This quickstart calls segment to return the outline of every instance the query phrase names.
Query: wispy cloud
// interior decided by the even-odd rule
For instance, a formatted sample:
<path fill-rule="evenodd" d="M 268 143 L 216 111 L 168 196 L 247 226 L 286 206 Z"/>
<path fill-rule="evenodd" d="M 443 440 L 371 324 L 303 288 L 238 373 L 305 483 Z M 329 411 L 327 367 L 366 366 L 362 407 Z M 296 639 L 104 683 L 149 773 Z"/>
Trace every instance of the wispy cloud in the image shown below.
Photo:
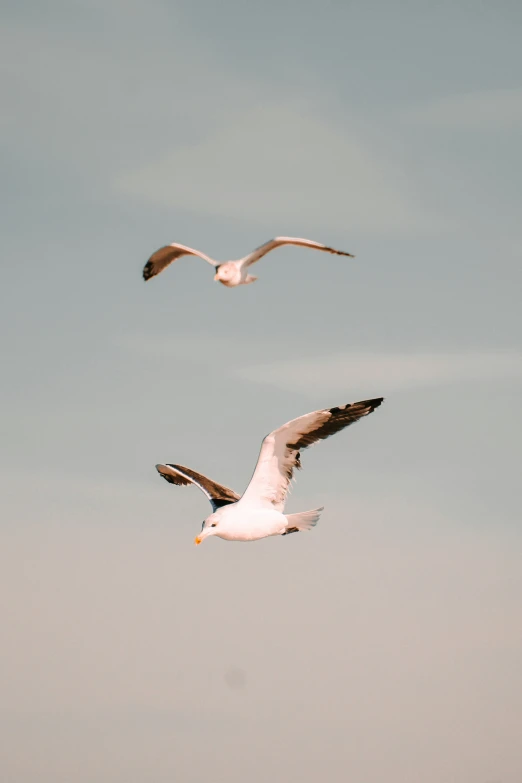
<path fill-rule="evenodd" d="M 274 222 L 278 225 L 294 221 L 324 226 L 336 230 L 346 227 L 364 232 L 392 235 L 417 235 L 440 231 L 441 219 L 420 204 L 408 173 L 366 138 L 351 127 L 338 127 L 322 114 L 281 102 L 233 115 L 201 141 L 180 145 L 169 154 L 120 178 L 116 184 L 119 189 L 158 204 L 201 211 L 214 215 Z"/>
<path fill-rule="evenodd" d="M 363 394 L 385 394 L 397 390 L 444 385 L 467 381 L 507 378 L 522 379 L 522 354 L 511 352 L 464 352 L 460 353 L 355 353 L 313 358 L 302 360 L 281 360 L 271 363 L 255 365 L 237 370 L 239 376 L 252 382 L 270 384 L 289 391 L 295 391 L 307 394 L 344 392 L 348 389 L 357 391 Z"/>
<path fill-rule="evenodd" d="M 506 379 L 522 380 L 522 354 L 516 351 L 504 350 L 491 351 L 463 350 L 458 351 L 420 352 L 367 351 L 287 358 L 295 351 L 295 345 L 283 341 L 275 346 L 262 337 L 255 341 L 256 354 L 266 359 L 256 364 L 244 366 L 244 358 L 247 346 L 252 347 L 252 340 L 230 337 L 227 341 L 230 351 L 227 367 L 228 374 L 249 382 L 267 384 L 289 391 L 307 394 L 344 392 L 348 389 L 367 394 L 380 394 L 398 390 L 447 385 L 466 381 Z M 153 360 L 169 358 L 218 367 L 221 373 L 225 372 L 220 354 L 209 350 L 209 338 L 195 335 L 189 336 L 181 343 L 176 339 L 159 335 L 153 338 L 138 333 L 119 338 L 113 342 L 121 350 L 138 354 Z"/>
<path fill-rule="evenodd" d="M 515 89 L 481 90 L 455 95 L 451 95 L 418 107 L 408 112 L 406 116 L 407 120 L 420 124 L 455 130 L 472 131 L 513 131 L 522 127 L 522 88 Z"/>

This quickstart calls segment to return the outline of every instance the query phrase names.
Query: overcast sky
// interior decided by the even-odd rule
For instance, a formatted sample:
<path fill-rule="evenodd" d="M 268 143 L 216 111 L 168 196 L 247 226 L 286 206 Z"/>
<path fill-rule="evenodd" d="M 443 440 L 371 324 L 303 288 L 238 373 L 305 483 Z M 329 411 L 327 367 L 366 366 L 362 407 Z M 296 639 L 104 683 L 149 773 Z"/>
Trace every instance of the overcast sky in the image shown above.
<path fill-rule="evenodd" d="M 3 610 L 0 667 L 1 783 L 259 783 L 300 780 L 304 783 L 519 783 L 522 778 L 522 588 L 520 507 L 522 352 L 521 284 L 522 232 L 522 6 L 514 0 L 417 0 L 263 0 L 9 0 L 3 4 L 0 39 L 1 87 L 2 376 L 0 601 Z M 156 476 L 156 462 L 183 463 L 243 492 L 265 433 L 307 411 L 377 395 L 387 400 L 370 418 L 303 455 L 303 467 L 288 504 L 289 512 L 326 505 L 319 525 L 311 533 L 239 545 L 213 538 L 197 549 L 192 542 L 210 508 L 198 490 L 172 487 Z M 256 284 L 235 290 L 217 285 L 204 262 L 187 257 L 145 285 L 140 272 L 150 253 L 167 242 L 180 241 L 222 260 L 237 258 L 276 234 L 304 236 L 356 254 L 355 260 L 286 247 L 259 262 Z"/>

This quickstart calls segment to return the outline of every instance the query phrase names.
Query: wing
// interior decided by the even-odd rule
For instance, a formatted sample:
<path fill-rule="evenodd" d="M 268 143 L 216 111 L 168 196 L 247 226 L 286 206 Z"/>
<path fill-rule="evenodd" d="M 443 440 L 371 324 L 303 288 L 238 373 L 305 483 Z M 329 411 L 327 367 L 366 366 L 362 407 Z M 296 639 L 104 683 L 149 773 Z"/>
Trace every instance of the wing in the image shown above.
<path fill-rule="evenodd" d="M 338 432 L 372 412 L 383 403 L 383 398 L 376 398 L 310 413 L 290 421 L 268 435 L 263 441 L 257 464 L 251 480 L 243 496 L 243 501 L 249 500 L 253 503 L 271 505 L 282 511 L 287 491 L 295 469 L 301 468 L 300 453 L 305 448 Z"/>
<path fill-rule="evenodd" d="M 213 266 L 217 266 L 217 262 L 204 254 L 196 250 L 174 242 L 173 244 L 165 246 L 156 251 L 148 260 L 143 270 L 143 277 L 145 281 L 155 276 L 164 270 L 170 264 L 174 261 L 183 256 L 188 255 L 198 256 L 209 263 Z"/>
<path fill-rule="evenodd" d="M 186 486 L 192 484 L 196 485 L 206 496 L 209 500 L 213 508 L 213 511 L 222 506 L 233 503 L 239 500 L 240 496 L 232 490 L 211 480 L 203 475 L 181 465 L 165 464 L 159 464 L 155 467 L 162 477 L 170 483 L 177 485 Z"/>
<path fill-rule="evenodd" d="M 241 266 L 249 266 L 257 261 L 269 252 L 283 245 L 293 245 L 306 247 L 334 254 L 346 256 L 353 258 L 355 256 L 344 251 L 337 250 L 328 246 L 307 239 L 288 237 L 276 237 L 259 247 L 241 261 Z"/>

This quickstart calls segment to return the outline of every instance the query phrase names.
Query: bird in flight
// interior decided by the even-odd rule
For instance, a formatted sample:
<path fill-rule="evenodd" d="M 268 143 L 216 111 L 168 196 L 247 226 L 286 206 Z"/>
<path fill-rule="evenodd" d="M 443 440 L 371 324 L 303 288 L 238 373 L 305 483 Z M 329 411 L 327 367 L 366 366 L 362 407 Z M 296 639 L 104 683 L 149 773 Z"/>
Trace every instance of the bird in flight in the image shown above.
<path fill-rule="evenodd" d="M 262 444 L 256 467 L 248 487 L 242 496 L 230 489 L 189 468 L 174 464 L 157 464 L 156 469 L 165 480 L 176 485 L 196 485 L 206 496 L 212 505 L 212 513 L 203 521 L 201 532 L 195 537 L 195 543 L 199 544 L 205 539 L 214 535 L 229 541 L 252 541 L 271 536 L 288 534 L 308 530 L 315 526 L 324 507 L 292 514 L 284 514 L 284 507 L 294 469 L 301 469 L 300 454 L 305 448 L 338 432 L 374 411 L 383 401 L 382 397 L 312 412 L 288 422 L 265 437 Z"/>
<path fill-rule="evenodd" d="M 143 270 L 143 277 L 145 281 L 157 275 L 174 261 L 186 255 L 198 256 L 214 267 L 215 271 L 214 280 L 219 282 L 228 287 L 234 287 L 254 282 L 258 278 L 248 273 L 249 267 L 269 252 L 283 245 L 295 245 L 353 258 L 353 255 L 307 239 L 288 237 L 277 237 L 265 243 L 243 258 L 233 261 L 228 261 L 220 263 L 199 251 L 177 243 L 165 246 L 156 251 L 148 260 Z"/>

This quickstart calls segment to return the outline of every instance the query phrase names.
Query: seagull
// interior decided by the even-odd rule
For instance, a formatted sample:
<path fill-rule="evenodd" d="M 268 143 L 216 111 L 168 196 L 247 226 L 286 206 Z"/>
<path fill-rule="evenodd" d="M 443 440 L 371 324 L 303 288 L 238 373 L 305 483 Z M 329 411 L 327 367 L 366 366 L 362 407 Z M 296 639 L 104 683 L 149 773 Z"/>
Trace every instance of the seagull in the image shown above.
<path fill-rule="evenodd" d="M 186 486 L 194 483 L 205 495 L 212 505 L 212 513 L 203 521 L 201 531 L 195 538 L 196 546 L 212 535 L 231 541 L 252 541 L 271 536 L 284 535 L 309 530 L 315 526 L 324 507 L 291 514 L 284 514 L 284 507 L 294 469 L 301 469 L 300 454 L 302 450 L 336 433 L 374 411 L 384 401 L 382 397 L 312 412 L 290 421 L 272 432 L 264 438 L 252 478 L 243 496 L 203 475 L 189 468 L 174 464 L 157 464 L 156 468 L 160 475 L 171 484 Z"/>
<path fill-rule="evenodd" d="M 169 264 L 185 255 L 198 256 L 212 265 L 215 269 L 214 280 L 219 282 L 228 287 L 233 287 L 250 284 L 258 278 L 248 273 L 248 268 L 269 252 L 283 245 L 295 245 L 353 258 L 353 255 L 307 239 L 288 237 L 277 237 L 270 240 L 243 258 L 237 260 L 220 263 L 199 251 L 181 244 L 175 243 L 163 247 L 156 251 L 148 260 L 143 270 L 143 277 L 146 281 L 162 272 Z"/>

